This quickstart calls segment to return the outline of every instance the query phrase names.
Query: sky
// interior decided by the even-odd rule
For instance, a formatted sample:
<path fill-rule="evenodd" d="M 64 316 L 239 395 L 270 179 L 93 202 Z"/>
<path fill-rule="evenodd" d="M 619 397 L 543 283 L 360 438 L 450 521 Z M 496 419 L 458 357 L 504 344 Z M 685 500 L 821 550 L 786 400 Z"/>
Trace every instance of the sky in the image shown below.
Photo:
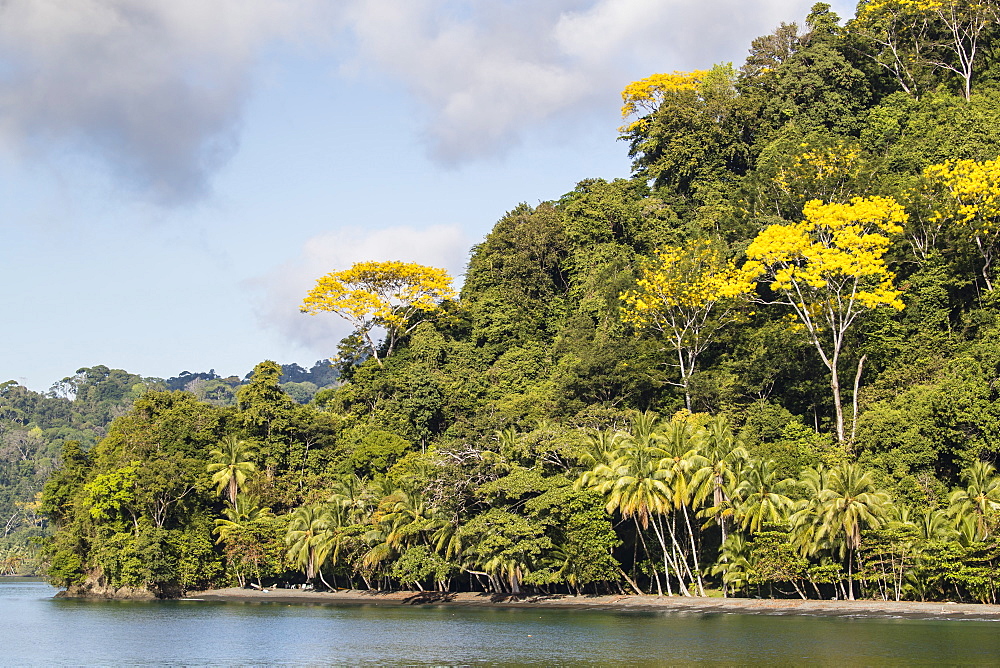
<path fill-rule="evenodd" d="M 306 316 L 297 307 L 317 277 L 364 260 L 400 260 L 447 268 L 460 284 L 470 251 L 507 210 L 557 198 L 583 179 L 629 177 L 628 149 L 617 138 L 621 88 L 652 73 L 703 68 L 722 61 L 741 65 L 753 37 L 769 33 L 782 21 L 802 23 L 811 0 L 339 0 L 5 0 L 0 6 L 0 250 L 5 325 L 0 336 L 0 376 L 42 392 L 79 368 L 102 364 L 145 376 L 172 377 L 183 371 L 244 375 L 263 359 L 306 366 L 331 356 L 350 328 L 334 314 Z M 853 3 L 831 2 L 842 17 L 850 16 Z"/>

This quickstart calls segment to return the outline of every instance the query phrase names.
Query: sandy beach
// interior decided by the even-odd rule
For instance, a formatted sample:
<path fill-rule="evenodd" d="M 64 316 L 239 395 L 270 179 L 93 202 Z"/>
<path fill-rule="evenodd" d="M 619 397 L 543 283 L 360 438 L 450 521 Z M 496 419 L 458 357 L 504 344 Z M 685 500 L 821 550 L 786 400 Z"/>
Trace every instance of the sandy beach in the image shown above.
<path fill-rule="evenodd" d="M 271 603 L 348 606 L 355 605 L 386 606 L 440 606 L 537 608 L 591 610 L 635 613 L 742 614 L 825 616 L 859 618 L 942 619 L 1000 621 L 1000 605 L 876 601 L 870 600 L 846 601 L 779 599 L 699 598 L 643 596 L 575 596 L 561 595 L 516 597 L 468 592 L 447 593 L 425 592 L 374 592 L 359 590 L 342 590 L 335 592 L 320 592 L 286 589 L 257 590 L 229 588 L 199 592 L 191 592 L 183 600 L 260 604 Z"/>

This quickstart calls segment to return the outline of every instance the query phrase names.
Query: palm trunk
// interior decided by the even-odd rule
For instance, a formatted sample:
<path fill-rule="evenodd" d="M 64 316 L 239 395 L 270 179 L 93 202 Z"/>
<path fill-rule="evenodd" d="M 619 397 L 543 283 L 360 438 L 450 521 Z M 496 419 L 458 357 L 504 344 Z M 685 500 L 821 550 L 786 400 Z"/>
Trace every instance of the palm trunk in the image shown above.
<path fill-rule="evenodd" d="M 658 573 L 655 567 L 655 563 L 652 558 L 645 540 L 643 532 L 641 528 L 637 517 L 633 516 L 635 523 L 637 534 L 652 568 L 657 590 L 657 596 L 663 596 L 662 589 Z M 669 576 L 667 579 L 668 593 L 670 593 L 670 589 Z"/>
<path fill-rule="evenodd" d="M 689 533 L 692 550 L 692 557 L 694 564 L 694 570 L 696 577 L 696 581 L 698 588 L 699 596 L 705 596 L 698 557 L 698 553 L 692 528 L 690 522 L 686 504 L 682 504 L 682 508 L 684 515 L 686 525 Z"/>
<path fill-rule="evenodd" d="M 621 567 L 618 567 L 619 572 L 625 580 L 633 589 L 638 595 L 644 595 L 644 593 L 632 579 L 625 572 Z"/>
<path fill-rule="evenodd" d="M 853 583 L 853 566 L 854 558 L 853 550 L 848 550 L 848 584 L 849 600 L 855 600 L 855 597 Z"/>
<path fill-rule="evenodd" d="M 676 522 L 677 520 L 677 513 L 671 515 L 671 522 L 668 526 L 671 531 L 671 538 L 673 542 L 674 548 L 675 561 L 683 565 L 683 572 L 678 569 L 678 577 L 682 577 L 686 573 L 689 582 L 694 582 L 695 579 L 682 546 L 682 541 L 677 537 L 679 533 Z"/>
<path fill-rule="evenodd" d="M 669 564 L 674 570 L 677 576 L 679 588 L 683 596 L 691 597 L 691 594 L 684 582 L 684 572 L 678 564 L 677 546 L 677 542 L 670 523 L 666 523 L 667 528 L 670 529 L 672 542 L 672 550 L 668 550 L 665 541 L 663 526 L 657 527 L 657 522 L 653 522 L 654 532 L 657 536 L 664 554 L 665 565 Z M 666 576 L 669 588 L 669 570 Z M 662 521 L 660 517 L 656 516 L 658 521 Z M 672 551 L 675 556 L 670 556 Z M 687 562 L 683 562 L 685 566 Z"/>

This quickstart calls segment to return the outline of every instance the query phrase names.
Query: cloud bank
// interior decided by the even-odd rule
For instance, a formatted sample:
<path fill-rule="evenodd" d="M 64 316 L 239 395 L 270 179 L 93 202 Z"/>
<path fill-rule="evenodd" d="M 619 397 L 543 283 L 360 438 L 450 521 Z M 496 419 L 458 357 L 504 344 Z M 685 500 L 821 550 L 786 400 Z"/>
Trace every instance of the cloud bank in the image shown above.
<path fill-rule="evenodd" d="M 377 74 L 395 81 L 424 106 L 427 150 L 438 162 L 452 164 L 503 154 L 533 130 L 558 131 L 559 126 L 594 113 L 613 114 L 623 84 L 656 71 L 701 67 L 723 60 L 741 60 L 751 37 L 770 31 L 779 21 L 802 20 L 812 0 L 571 0 L 482 2 L 478 0 L 262 0 L 3 0 L 0 4 L 0 144 L 32 157 L 82 150 L 107 164 L 120 181 L 165 204 L 194 201 L 209 191 L 212 176 L 237 150 L 242 109 L 251 92 L 256 65 L 275 41 L 292 41 L 321 50 L 334 38 L 345 42 L 328 56 L 348 59 L 330 63 L 332 70 Z"/>
<path fill-rule="evenodd" d="M 500 3 L 484 3 L 473 0 L 386 0 L 355 3 L 345 19 L 357 37 L 359 61 L 396 77 L 427 108 L 427 139 L 432 156 L 445 163 L 456 163 L 502 153 L 521 139 L 527 129 L 554 121 L 561 123 L 599 111 L 606 114 L 620 106 L 619 92 L 629 81 L 662 71 L 702 68 L 727 60 L 741 62 L 752 37 L 768 33 L 782 21 L 803 20 L 812 0 L 557 0 L 549 2 L 510 0 Z"/>

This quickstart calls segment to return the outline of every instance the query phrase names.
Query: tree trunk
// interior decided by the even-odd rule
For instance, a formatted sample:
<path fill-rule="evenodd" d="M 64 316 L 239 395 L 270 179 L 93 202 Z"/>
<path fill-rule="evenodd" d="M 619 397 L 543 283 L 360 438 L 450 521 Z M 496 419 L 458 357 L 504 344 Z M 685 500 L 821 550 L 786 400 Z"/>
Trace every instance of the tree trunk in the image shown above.
<path fill-rule="evenodd" d="M 848 590 L 849 600 L 855 600 L 855 597 L 853 583 L 853 564 L 854 560 L 853 555 L 853 551 L 849 549 L 848 556 Z"/>
<path fill-rule="evenodd" d="M 991 263 L 991 258 L 987 256 L 982 240 L 979 235 L 976 235 L 975 240 L 982 256 L 984 259 L 984 263 L 982 269 L 982 275 L 988 291 L 993 289 L 992 283 L 989 276 Z"/>
<path fill-rule="evenodd" d="M 644 593 L 632 579 L 626 574 L 624 570 L 619 567 L 618 570 L 622 576 L 638 595 L 644 595 Z"/>
<path fill-rule="evenodd" d="M 657 523 L 653 522 L 654 532 L 657 536 L 664 554 L 665 566 L 669 565 L 673 567 L 677 577 L 680 591 L 685 596 L 690 597 L 691 594 L 684 582 L 684 572 L 678 563 L 678 559 L 687 567 L 686 560 L 681 559 L 677 549 L 677 540 L 673 529 L 670 523 L 666 523 L 667 528 L 670 529 L 672 544 L 672 551 L 673 555 L 671 558 L 671 550 L 668 550 L 665 541 L 664 532 L 661 525 L 657 531 Z M 669 590 L 669 570 L 666 574 Z M 657 516 L 656 520 L 660 520 L 659 516 Z"/>
<path fill-rule="evenodd" d="M 677 352 L 681 382 L 685 397 L 685 406 L 689 412 L 692 412 L 692 403 L 690 393 L 689 378 L 694 368 L 688 366 L 684 357 L 682 339 L 678 338 L 674 341 L 677 348 Z"/>
<path fill-rule="evenodd" d="M 663 594 L 660 579 L 654 563 L 650 554 L 640 525 L 637 517 L 633 516 L 635 522 L 637 534 L 639 537 L 647 557 L 653 569 L 653 573 L 657 589 L 657 595 L 662 596 Z M 672 595 L 670 588 L 669 573 L 666 573 L 668 594 Z"/>
<path fill-rule="evenodd" d="M 833 357 L 831 367 L 831 389 L 833 394 L 835 413 L 837 438 L 839 443 L 844 443 L 845 439 L 844 420 L 839 377 L 837 365 L 838 357 L 835 353 Z"/>
<path fill-rule="evenodd" d="M 697 550 L 694 534 L 689 518 L 686 504 L 682 504 L 682 509 L 684 516 L 687 529 L 689 533 L 692 550 L 692 557 L 694 564 L 694 573 L 698 590 L 698 595 L 703 597 L 705 596 Z"/>
<path fill-rule="evenodd" d="M 382 368 L 383 364 L 378 354 L 377 348 L 375 344 L 371 338 L 369 333 L 366 330 L 364 333 L 364 337 L 367 341 L 373 356 L 380 367 Z"/>
<path fill-rule="evenodd" d="M 853 387 L 852 404 L 853 411 L 852 416 L 851 441 L 852 450 L 856 435 L 858 412 L 858 397 L 860 382 L 862 375 L 864 362 L 866 361 L 867 355 L 865 354 L 859 359 Z"/>

